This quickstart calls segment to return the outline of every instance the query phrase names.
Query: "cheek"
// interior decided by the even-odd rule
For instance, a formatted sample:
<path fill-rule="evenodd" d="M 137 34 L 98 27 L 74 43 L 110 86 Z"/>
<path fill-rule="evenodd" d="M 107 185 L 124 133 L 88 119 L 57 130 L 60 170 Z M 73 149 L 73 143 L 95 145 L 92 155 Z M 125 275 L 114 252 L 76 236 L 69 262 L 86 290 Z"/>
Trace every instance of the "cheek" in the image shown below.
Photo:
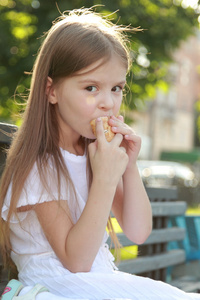
<path fill-rule="evenodd" d="M 80 109 L 85 115 L 89 115 L 95 111 L 97 104 L 96 100 L 94 96 L 89 96 L 85 98 L 80 107 Z"/>
<path fill-rule="evenodd" d="M 86 106 L 91 107 L 95 106 L 96 102 L 96 100 L 94 96 L 90 95 L 86 98 L 85 102 Z"/>
<path fill-rule="evenodd" d="M 122 102 L 121 98 L 120 100 L 115 103 L 114 112 L 114 114 L 117 114 L 119 112 Z"/>

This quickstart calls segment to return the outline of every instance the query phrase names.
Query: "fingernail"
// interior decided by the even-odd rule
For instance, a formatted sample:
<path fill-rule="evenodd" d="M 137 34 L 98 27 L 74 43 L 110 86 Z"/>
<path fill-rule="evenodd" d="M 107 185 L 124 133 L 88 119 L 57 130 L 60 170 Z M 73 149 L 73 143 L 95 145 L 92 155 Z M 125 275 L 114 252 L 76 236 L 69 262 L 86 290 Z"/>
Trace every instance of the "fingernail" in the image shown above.
<path fill-rule="evenodd" d="M 98 122 L 102 120 L 101 119 L 99 116 L 97 119 Z"/>

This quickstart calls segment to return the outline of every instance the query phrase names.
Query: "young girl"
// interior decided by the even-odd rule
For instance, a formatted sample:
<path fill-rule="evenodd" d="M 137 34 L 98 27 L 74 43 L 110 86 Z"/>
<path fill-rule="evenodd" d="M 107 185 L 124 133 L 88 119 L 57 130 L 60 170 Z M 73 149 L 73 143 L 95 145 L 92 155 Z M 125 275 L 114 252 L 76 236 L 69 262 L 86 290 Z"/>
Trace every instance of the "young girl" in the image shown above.
<path fill-rule="evenodd" d="M 129 54 L 124 33 L 127 29 L 114 25 L 91 10 L 84 9 L 70 12 L 67 16 L 63 15 L 50 29 L 38 55 L 33 71 L 31 87 L 23 122 L 13 142 L 7 157 L 7 162 L 1 182 L 0 195 L 2 219 L 1 223 L 2 249 L 4 256 L 10 256 L 17 267 L 19 281 L 10 281 L 1 299 L 35 299 L 39 300 L 84 299 L 109 299 L 113 298 L 146 299 L 200 299 L 200 294 L 187 294 L 169 285 L 146 278 L 119 272 L 113 262 L 113 258 L 106 243 L 107 237 L 106 229 L 107 223 L 114 241 L 117 244 L 109 219 L 110 212 L 112 211 L 128 238 L 138 244 L 143 243 L 151 232 L 152 220 L 150 204 L 137 169 L 136 162 L 140 148 L 141 140 L 128 125 L 124 124 L 123 117 L 119 115 L 123 89 L 126 83 L 126 76 L 130 63 Z M 109 117 L 109 123 L 115 135 L 111 142 L 106 141 L 101 117 Z M 96 138 L 89 123 L 96 118 Z"/>

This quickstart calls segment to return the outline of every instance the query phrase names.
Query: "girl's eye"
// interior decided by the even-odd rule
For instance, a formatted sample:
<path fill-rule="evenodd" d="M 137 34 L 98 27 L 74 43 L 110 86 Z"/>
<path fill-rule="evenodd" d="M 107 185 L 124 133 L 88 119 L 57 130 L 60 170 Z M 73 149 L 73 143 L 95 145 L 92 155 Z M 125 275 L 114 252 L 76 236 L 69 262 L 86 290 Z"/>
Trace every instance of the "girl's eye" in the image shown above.
<path fill-rule="evenodd" d="M 122 91 L 122 87 L 118 86 L 116 86 L 112 88 L 113 93 L 114 92 L 118 92 Z"/>
<path fill-rule="evenodd" d="M 89 92 L 94 92 L 98 89 L 94 86 L 90 86 L 86 87 L 86 90 L 91 91 Z"/>

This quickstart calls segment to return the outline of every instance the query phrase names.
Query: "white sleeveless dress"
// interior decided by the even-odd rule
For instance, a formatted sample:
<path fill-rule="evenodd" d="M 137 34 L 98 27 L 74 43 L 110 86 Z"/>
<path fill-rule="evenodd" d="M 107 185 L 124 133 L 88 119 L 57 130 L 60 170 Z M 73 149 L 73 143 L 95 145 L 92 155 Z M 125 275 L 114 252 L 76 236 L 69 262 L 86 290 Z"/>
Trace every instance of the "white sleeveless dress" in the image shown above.
<path fill-rule="evenodd" d="M 106 244 L 107 236 L 106 231 L 103 240 L 90 272 L 72 273 L 63 266 L 53 251 L 44 234 L 34 210 L 26 212 L 20 212 L 17 216 L 13 216 L 10 224 L 11 234 L 12 251 L 11 256 L 18 269 L 19 275 L 19 280 L 28 288 L 38 283 L 42 284 L 49 289 L 50 293 L 42 293 L 35 299 L 42 300 L 82 299 L 97 300 L 108 299 L 132 299 L 136 300 L 150 299 L 154 300 L 177 299 L 181 300 L 200 299 L 200 294 L 190 293 L 185 293 L 180 290 L 162 282 L 121 272 L 117 270 L 114 263 L 114 259 Z M 61 191 L 62 199 L 67 200 L 74 223 L 79 218 L 88 196 L 86 173 L 86 156 L 77 156 L 61 150 L 71 177 L 76 186 L 76 190 L 79 206 L 79 210 L 75 213 L 76 204 L 74 199 L 69 197 L 69 193 L 65 189 L 64 181 L 61 187 Z M 50 185 L 52 189 L 51 197 L 42 186 L 35 165 L 28 178 L 23 191 L 19 200 L 18 207 L 30 204 L 32 205 L 41 202 L 57 199 L 56 180 L 51 179 Z M 11 187 L 10 185 L 2 212 L 2 216 L 6 221 L 10 198 Z M 50 162 L 50 166 L 53 171 L 53 166 Z"/>

